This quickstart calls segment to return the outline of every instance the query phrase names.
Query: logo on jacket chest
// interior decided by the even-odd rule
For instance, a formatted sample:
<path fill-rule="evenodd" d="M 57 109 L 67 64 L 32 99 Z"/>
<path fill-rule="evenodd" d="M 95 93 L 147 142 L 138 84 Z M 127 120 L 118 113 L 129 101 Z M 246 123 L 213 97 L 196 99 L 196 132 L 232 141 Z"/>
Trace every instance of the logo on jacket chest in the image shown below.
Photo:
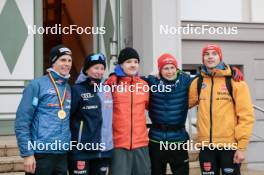
<path fill-rule="evenodd" d="M 56 90 L 53 88 L 51 88 L 47 90 L 47 93 L 51 95 L 52 95 L 56 94 Z"/>
<path fill-rule="evenodd" d="M 60 85 L 64 82 L 62 81 L 64 80 L 60 79 L 55 82 Z"/>
<path fill-rule="evenodd" d="M 221 84 L 217 92 L 217 95 L 221 96 L 225 96 L 229 94 L 228 90 L 226 86 L 226 85 L 223 84 L 222 86 Z"/>
<path fill-rule="evenodd" d="M 83 106 L 82 109 L 87 110 L 94 109 L 98 109 L 98 106 L 96 105 L 92 105 L 88 106 Z"/>
<path fill-rule="evenodd" d="M 228 92 L 228 90 L 225 84 L 224 84 L 222 85 L 221 85 L 219 90 L 222 92 Z"/>
<path fill-rule="evenodd" d="M 205 89 L 207 87 L 206 83 L 203 82 L 201 88 L 201 89 Z"/>
<path fill-rule="evenodd" d="M 70 100 L 71 100 L 71 93 L 72 92 L 68 91 L 66 93 L 65 99 Z"/>
<path fill-rule="evenodd" d="M 94 97 L 94 94 L 88 93 L 82 93 L 81 96 L 84 101 L 89 100 L 89 99 Z"/>

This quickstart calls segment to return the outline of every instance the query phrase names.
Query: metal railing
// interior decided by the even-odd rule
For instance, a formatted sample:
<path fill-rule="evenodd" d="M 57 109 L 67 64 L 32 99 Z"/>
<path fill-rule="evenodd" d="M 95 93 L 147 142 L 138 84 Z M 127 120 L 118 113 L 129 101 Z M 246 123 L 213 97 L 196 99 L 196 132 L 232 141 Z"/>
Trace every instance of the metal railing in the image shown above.
<path fill-rule="evenodd" d="M 264 138 L 261 136 L 260 136 L 253 132 L 252 135 L 259 140 L 255 141 L 252 142 L 264 142 Z M 263 108 L 256 105 L 253 105 L 253 108 L 257 111 L 262 112 L 260 113 L 264 114 L 264 109 Z M 263 118 L 257 119 L 255 120 L 258 121 L 264 121 L 264 116 Z"/>
<path fill-rule="evenodd" d="M 260 113 L 264 113 L 264 109 L 263 108 L 256 105 L 253 105 L 253 108 L 257 111 L 262 112 Z M 256 121 L 264 121 L 264 118 L 260 118 L 262 119 L 256 119 Z"/>
<path fill-rule="evenodd" d="M 264 113 L 264 109 L 256 105 L 253 105 L 253 108 L 258 110 L 259 111 Z"/>

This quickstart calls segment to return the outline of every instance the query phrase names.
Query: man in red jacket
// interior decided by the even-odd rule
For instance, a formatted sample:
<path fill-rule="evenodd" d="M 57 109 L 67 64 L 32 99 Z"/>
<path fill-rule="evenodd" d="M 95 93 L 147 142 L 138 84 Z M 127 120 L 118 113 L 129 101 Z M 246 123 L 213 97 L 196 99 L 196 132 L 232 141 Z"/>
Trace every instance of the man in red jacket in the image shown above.
<path fill-rule="evenodd" d="M 146 120 L 145 109 L 147 109 L 149 98 L 149 92 L 143 90 L 142 86 L 148 86 L 148 84 L 138 76 L 139 62 L 140 61 L 138 53 L 132 48 L 124 48 L 120 53 L 118 59 L 118 64 L 115 69 L 115 74 L 110 77 L 106 83 L 110 85 L 116 84 L 118 87 L 112 87 L 113 103 L 113 130 L 114 152 L 111 169 L 113 175 L 150 175 L 150 162 L 148 148 L 148 134 L 146 124 Z M 137 88 L 138 86 L 142 88 Z"/>

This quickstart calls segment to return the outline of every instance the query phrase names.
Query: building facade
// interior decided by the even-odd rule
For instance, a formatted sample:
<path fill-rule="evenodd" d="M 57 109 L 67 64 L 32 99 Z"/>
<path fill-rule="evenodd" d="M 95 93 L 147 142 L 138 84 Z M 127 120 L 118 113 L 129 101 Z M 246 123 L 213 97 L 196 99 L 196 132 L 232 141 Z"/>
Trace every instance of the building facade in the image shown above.
<path fill-rule="evenodd" d="M 172 0 L 76 0 L 0 0 L 0 135 L 14 134 L 13 128 L 16 110 L 22 95 L 23 90 L 29 81 L 44 74 L 49 65 L 49 49 L 58 43 L 63 43 L 73 50 L 73 66 L 71 83 L 73 83 L 81 68 L 83 58 L 90 52 L 104 52 L 107 56 L 108 72 L 112 71 L 120 48 L 127 46 L 132 46 L 138 50 L 142 59 L 140 71 L 144 75 L 157 72 L 156 60 L 162 53 L 167 52 L 174 55 L 182 69 L 194 74 L 201 63 L 201 50 L 204 45 L 210 43 L 217 43 L 221 45 L 225 62 L 240 67 L 243 71 L 250 88 L 254 104 L 264 109 L 264 10 L 264 1 L 260 0 Z M 256 109 L 256 122 L 249 151 L 251 156 L 249 158 L 253 163 L 255 167 L 263 168 L 263 156 L 257 150 L 264 146 L 264 136 L 263 132 L 264 114 Z M 206 26 L 215 29 L 219 27 L 236 28 L 235 34 L 215 34 L 209 33 L 197 34 L 182 30 L 188 26 L 192 28 Z M 49 33 L 42 34 L 47 28 L 56 26 L 60 28 L 67 27 L 71 25 L 87 29 L 87 33 L 80 34 L 76 31 L 70 34 L 49 31 Z M 38 33 L 32 32 L 35 26 Z"/>

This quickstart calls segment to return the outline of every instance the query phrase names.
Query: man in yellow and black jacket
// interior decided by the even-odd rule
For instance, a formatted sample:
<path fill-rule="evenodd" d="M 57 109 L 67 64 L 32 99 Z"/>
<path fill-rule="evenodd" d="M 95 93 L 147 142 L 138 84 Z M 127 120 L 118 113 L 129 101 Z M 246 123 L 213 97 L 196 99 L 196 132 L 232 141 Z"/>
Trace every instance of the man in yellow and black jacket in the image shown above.
<path fill-rule="evenodd" d="M 230 78 L 230 85 L 232 88 L 231 93 L 227 82 L 229 77 L 233 76 L 230 66 L 224 64 L 222 60 L 222 54 L 221 49 L 218 45 L 210 44 L 203 49 L 203 64 L 201 68 L 200 76 L 192 81 L 189 92 L 189 108 L 198 105 L 197 124 L 198 138 L 198 143 L 201 144 L 201 149 L 199 157 L 202 174 L 210 174 L 219 175 L 221 169 L 223 175 L 240 175 L 240 165 L 245 158 L 245 153 L 252 131 L 254 121 L 254 117 L 252 104 L 249 89 L 245 81 L 235 81 Z M 202 82 L 199 84 L 202 79 Z"/>

